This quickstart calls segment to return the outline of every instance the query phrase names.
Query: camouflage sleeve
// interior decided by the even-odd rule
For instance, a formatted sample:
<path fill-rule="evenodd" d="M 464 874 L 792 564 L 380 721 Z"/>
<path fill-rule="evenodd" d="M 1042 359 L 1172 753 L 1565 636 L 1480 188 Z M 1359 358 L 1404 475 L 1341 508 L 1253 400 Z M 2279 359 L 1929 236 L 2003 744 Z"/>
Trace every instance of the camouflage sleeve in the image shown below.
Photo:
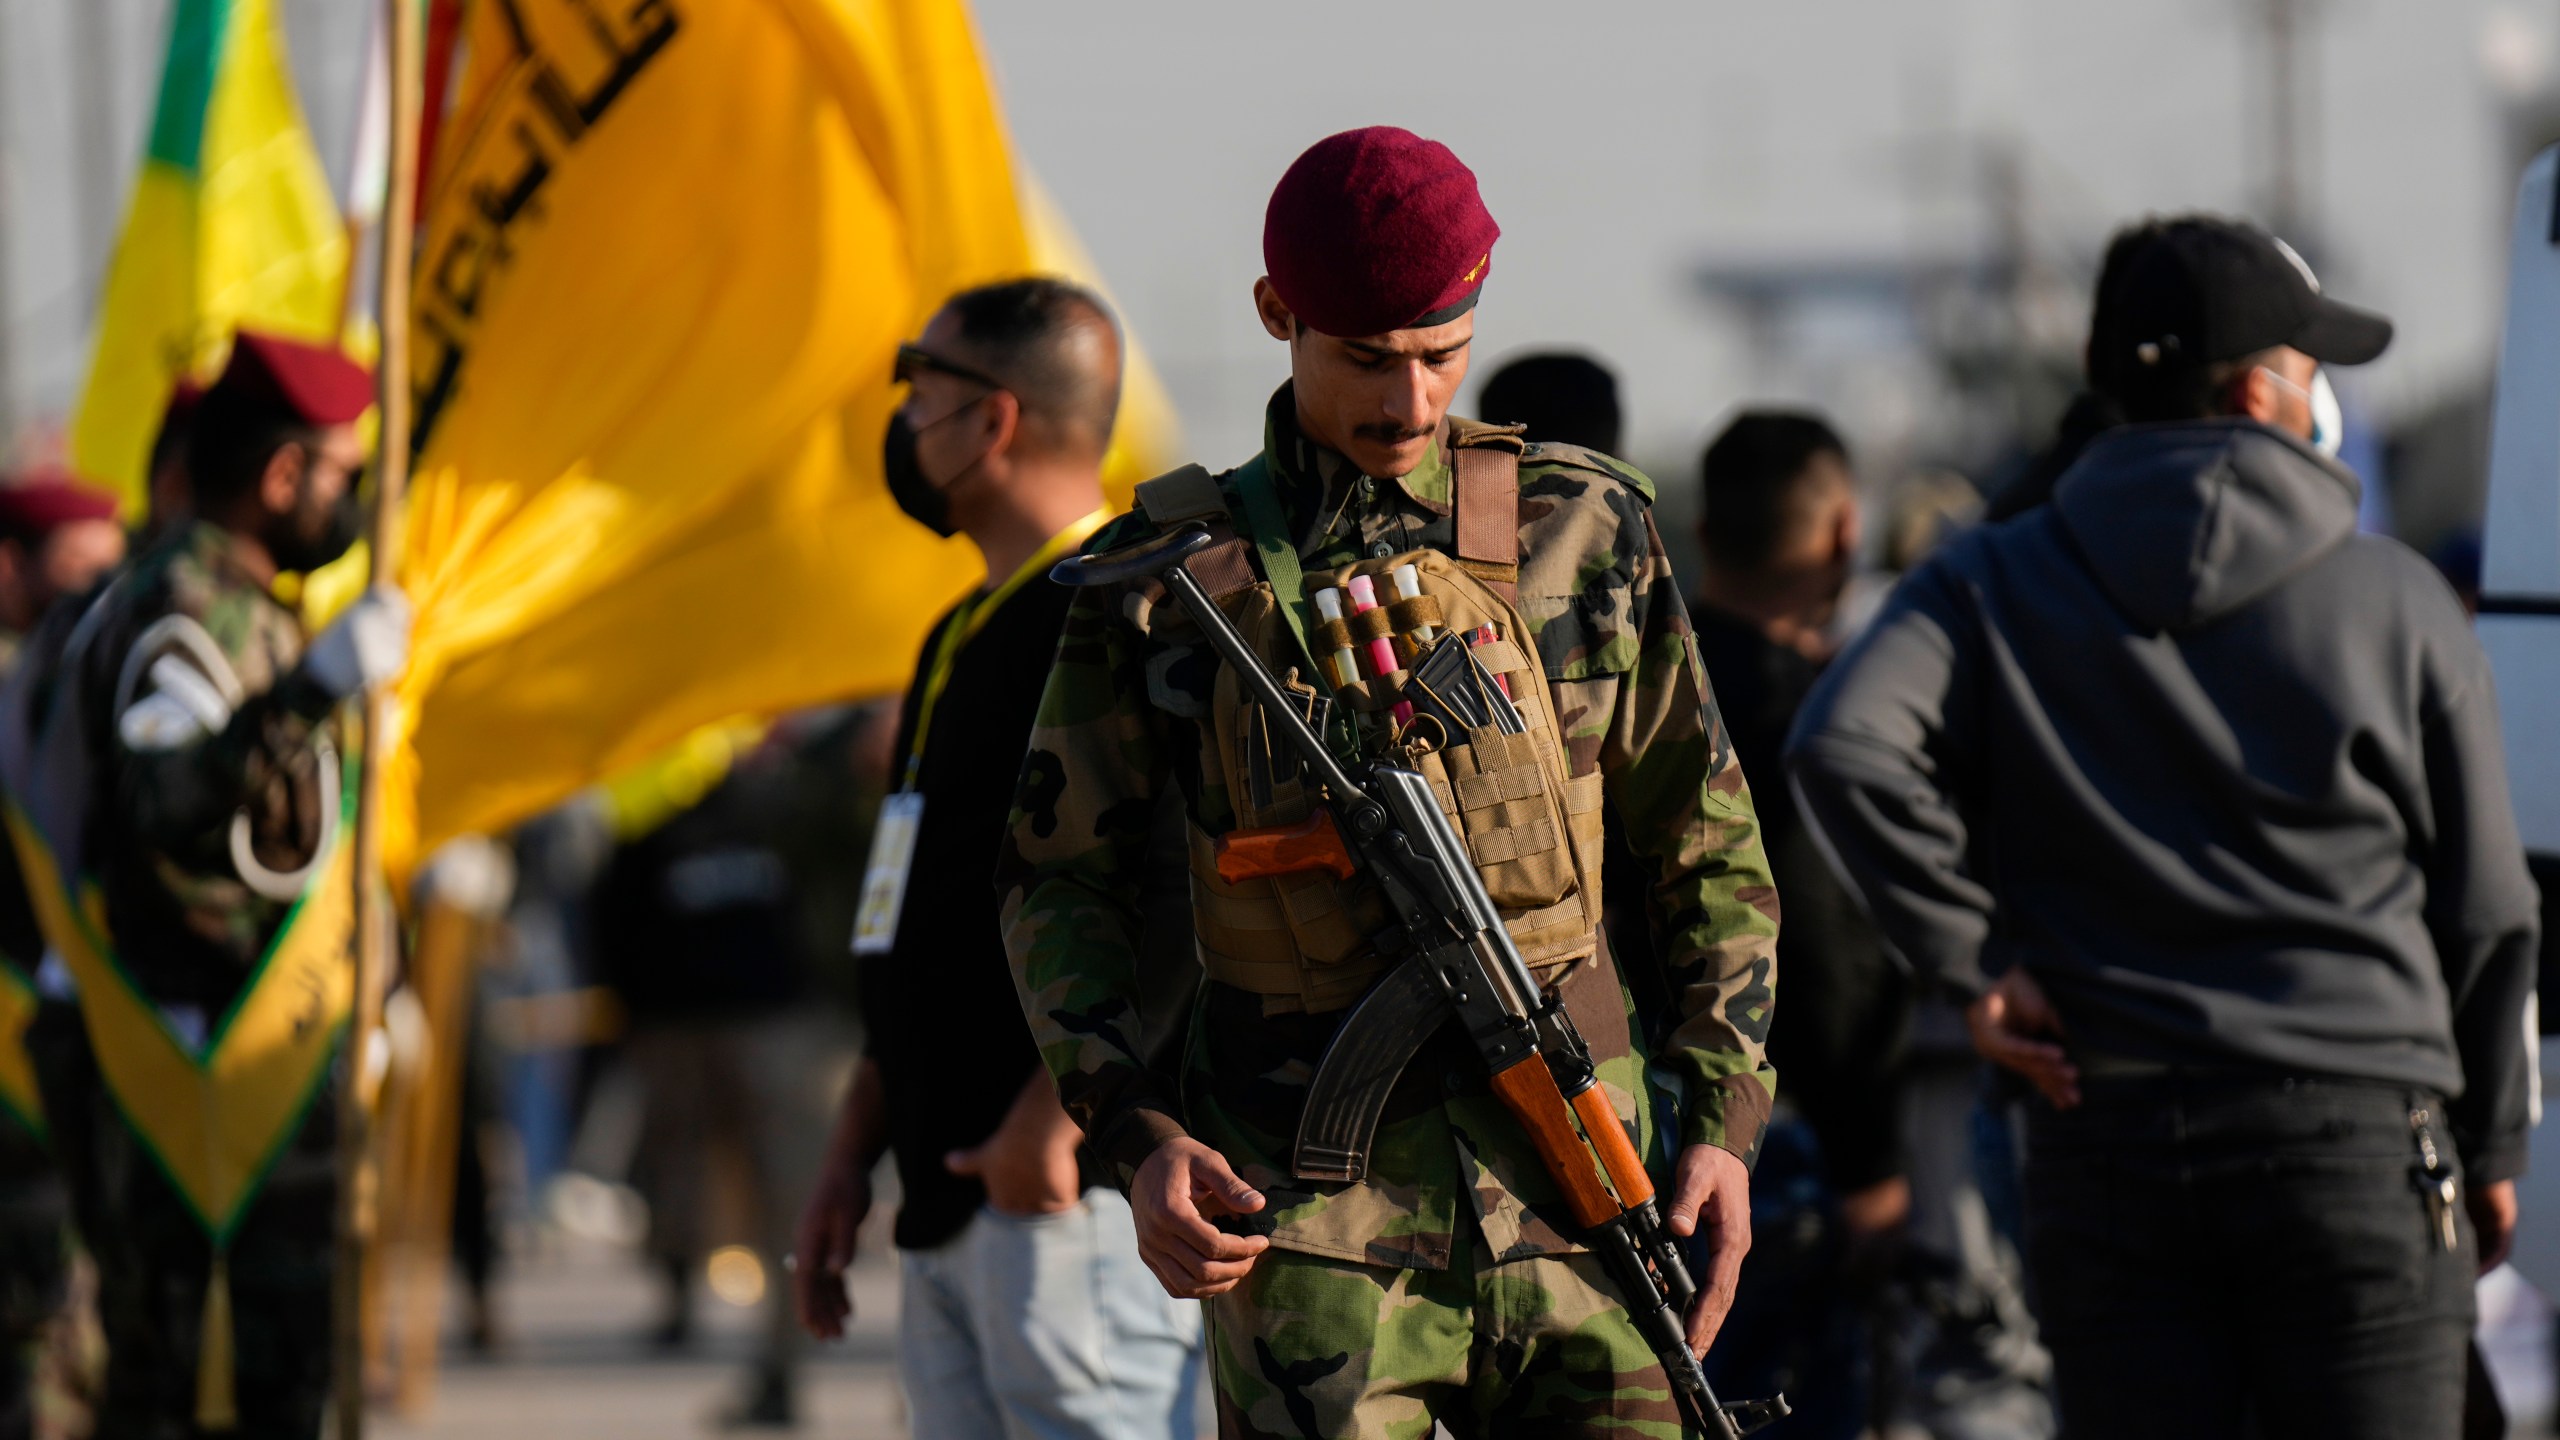
<path fill-rule="evenodd" d="M 198 622 L 193 631 L 224 663 L 189 641 L 154 643 L 146 630 L 143 652 L 129 652 L 117 678 L 113 799 L 125 829 L 151 848 L 209 870 L 231 869 L 228 837 L 235 813 L 249 815 L 251 851 L 261 864 L 279 872 L 295 871 L 312 859 L 328 821 L 322 814 L 321 743 L 335 702 L 297 669 L 258 693 L 242 695 L 237 647 L 221 644 L 221 616 L 211 626 Z"/>
<path fill-rule="evenodd" d="M 1089 1145 L 1127 1177 L 1164 1141 L 1182 1134 L 1174 1082 L 1148 1065 L 1143 1044 L 1139 963 L 1140 895 L 1154 801 L 1166 769 L 1147 700 L 1138 637 L 1112 614 L 1113 590 L 1079 594 L 1069 609 L 1018 783 L 1016 800 L 995 872 L 999 916 L 1025 1016 L 1066 1109 L 1086 1132 Z"/>
<path fill-rule="evenodd" d="M 1650 910 L 1672 1005 L 1672 1026 L 1656 1053 L 1681 1075 L 1688 1103 L 1680 1143 L 1718 1145 L 1752 1162 L 1775 1097 L 1775 1075 L 1764 1057 L 1774 998 L 1779 909 L 1749 791 L 1714 701 L 1678 589 L 1647 508 L 1630 493 L 1616 492 L 1610 502 L 1621 510 L 1616 559 L 1594 575 L 1577 600 L 1586 628 L 1618 632 L 1588 652 L 1574 709 L 1567 721 L 1577 766 L 1594 753 L 1632 848 L 1655 868 Z"/>

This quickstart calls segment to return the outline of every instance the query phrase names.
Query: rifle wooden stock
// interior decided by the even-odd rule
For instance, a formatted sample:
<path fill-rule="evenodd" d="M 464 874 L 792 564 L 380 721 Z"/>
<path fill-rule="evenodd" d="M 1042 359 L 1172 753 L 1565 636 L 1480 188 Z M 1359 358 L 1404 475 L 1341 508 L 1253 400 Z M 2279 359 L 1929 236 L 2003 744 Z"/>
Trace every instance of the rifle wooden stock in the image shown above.
<path fill-rule="evenodd" d="M 1221 879 L 1232 885 L 1250 879 L 1317 870 L 1329 871 L 1337 880 L 1350 880 L 1359 867 L 1344 841 L 1329 810 L 1317 808 L 1306 820 L 1290 825 L 1230 831 L 1215 842 L 1216 869 Z"/>
<path fill-rule="evenodd" d="M 1601 1162 L 1622 1208 L 1633 1209 L 1653 1199 L 1656 1192 L 1639 1156 L 1601 1086 L 1594 1083 L 1573 1097 L 1571 1105 Z"/>
<path fill-rule="evenodd" d="M 1567 1106 L 1542 1056 L 1534 1055 L 1491 1075 L 1491 1087 L 1523 1127 L 1552 1178 L 1557 1182 L 1577 1223 L 1586 1228 L 1598 1227 L 1615 1219 L 1619 1209 L 1604 1186 L 1597 1165 L 1575 1129 Z"/>

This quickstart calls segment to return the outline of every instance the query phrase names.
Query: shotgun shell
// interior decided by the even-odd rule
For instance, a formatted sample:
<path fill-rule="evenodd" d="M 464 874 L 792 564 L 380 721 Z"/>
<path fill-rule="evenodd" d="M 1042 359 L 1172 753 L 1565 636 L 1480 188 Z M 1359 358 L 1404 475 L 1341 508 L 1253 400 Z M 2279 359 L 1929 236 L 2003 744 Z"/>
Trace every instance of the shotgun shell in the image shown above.
<path fill-rule="evenodd" d="M 1383 635 L 1368 641 L 1368 657 L 1377 677 L 1384 677 L 1402 668 L 1391 640 Z M 1347 582 L 1353 613 L 1360 614 L 1378 608 L 1373 581 L 1368 576 L 1354 576 Z M 1412 721 L 1414 710 L 1409 702 L 1397 701 L 1392 711 L 1396 725 L 1400 728 Z"/>
<path fill-rule="evenodd" d="M 1358 674 L 1354 652 L 1348 648 L 1338 648 L 1330 658 L 1335 677 L 1334 682 L 1336 688 L 1346 687 L 1356 682 Z M 1344 619 L 1342 591 L 1332 587 L 1323 587 L 1314 592 L 1313 599 L 1320 616 L 1326 620 L 1337 621 Z"/>
<path fill-rule="evenodd" d="M 1416 568 L 1411 562 L 1396 567 L 1392 573 L 1393 584 L 1399 598 L 1405 600 L 1420 598 L 1421 589 Z M 1436 634 L 1435 626 L 1423 624 L 1415 627 L 1407 634 L 1411 653 L 1418 654 L 1430 645 Z"/>

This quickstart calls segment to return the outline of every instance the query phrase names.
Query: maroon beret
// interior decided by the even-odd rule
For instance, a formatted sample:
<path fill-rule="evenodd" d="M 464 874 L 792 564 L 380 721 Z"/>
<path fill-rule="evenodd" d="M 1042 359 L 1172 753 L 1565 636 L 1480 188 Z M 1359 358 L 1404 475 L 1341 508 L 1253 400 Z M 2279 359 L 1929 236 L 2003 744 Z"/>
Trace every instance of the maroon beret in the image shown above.
<path fill-rule="evenodd" d="M 111 496 L 77 482 L 67 471 L 47 468 L 0 483 L 0 537 L 16 538 L 33 545 L 64 525 L 81 521 L 116 520 L 119 506 Z"/>
<path fill-rule="evenodd" d="M 326 426 L 355 422 L 374 402 L 374 380 L 371 371 L 335 348 L 245 329 L 238 331 L 227 366 L 208 395 L 229 394 L 249 398 L 278 400 L 309 425 Z"/>
<path fill-rule="evenodd" d="M 1480 198 L 1476 177 L 1447 147 L 1396 127 L 1376 126 L 1331 135 L 1306 150 L 1281 178 L 1268 205 L 1263 244 L 1267 276 L 1282 300 L 1301 321 L 1321 334 L 1356 337 L 1449 322 L 1472 306 L 1489 269 L 1490 250 L 1501 232 Z"/>

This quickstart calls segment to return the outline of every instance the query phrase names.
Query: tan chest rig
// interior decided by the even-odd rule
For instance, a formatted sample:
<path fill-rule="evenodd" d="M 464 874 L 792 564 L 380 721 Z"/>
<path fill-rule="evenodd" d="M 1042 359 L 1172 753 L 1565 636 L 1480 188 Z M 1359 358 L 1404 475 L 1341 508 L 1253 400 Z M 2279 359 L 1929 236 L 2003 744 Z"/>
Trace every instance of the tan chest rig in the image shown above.
<path fill-rule="evenodd" d="M 1393 750 L 1424 775 L 1461 836 L 1523 959 L 1548 988 L 1596 952 L 1601 915 L 1603 776 L 1572 776 L 1548 689 L 1514 600 L 1518 555 L 1517 434 L 1491 429 L 1455 437 L 1452 453 L 1457 556 L 1426 548 L 1303 576 L 1309 594 L 1368 575 L 1382 598 L 1394 595 L 1393 570 L 1414 565 L 1422 593 L 1339 621 L 1315 621 L 1308 639 L 1321 657 L 1347 648 L 1366 658 L 1371 639 L 1389 636 L 1406 666 L 1417 657 L 1401 638 L 1426 625 L 1440 635 L 1491 626 L 1494 639 L 1471 652 L 1506 688 L 1526 727 L 1516 735 L 1487 726 L 1442 738 L 1413 730 L 1395 736 L 1392 712 L 1410 676 L 1405 668 L 1330 690 L 1334 705 L 1354 712 L 1368 754 Z M 1368 877 L 1311 870 L 1230 881 L 1220 874 L 1221 841 L 1190 825 L 1189 866 L 1200 961 L 1210 979 L 1262 997 L 1266 1015 L 1348 1008 L 1392 962 L 1372 941 L 1390 923 L 1386 907 Z M 1218 542 L 1185 563 L 1246 640 L 1294 692 L 1313 696 L 1302 652 L 1213 480 L 1196 466 L 1139 486 L 1139 504 L 1159 526 L 1203 520 Z M 1238 833 L 1288 827 L 1308 821 L 1317 803 L 1229 667 L 1219 666 L 1210 712 L 1216 763 L 1233 803 Z"/>

